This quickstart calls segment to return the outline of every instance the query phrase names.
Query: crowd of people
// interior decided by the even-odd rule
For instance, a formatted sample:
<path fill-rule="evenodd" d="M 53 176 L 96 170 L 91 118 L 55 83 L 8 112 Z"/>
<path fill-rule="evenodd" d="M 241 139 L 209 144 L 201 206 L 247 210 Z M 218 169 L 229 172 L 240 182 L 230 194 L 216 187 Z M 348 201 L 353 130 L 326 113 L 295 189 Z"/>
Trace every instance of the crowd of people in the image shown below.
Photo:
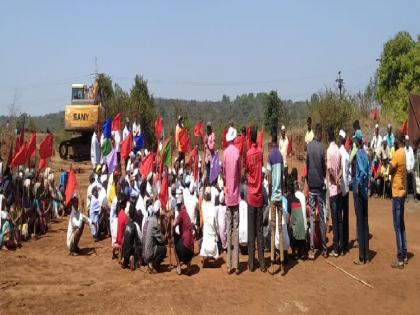
<path fill-rule="evenodd" d="M 165 256 L 175 257 L 177 274 L 191 273 L 191 260 L 197 254 L 201 257 L 203 268 L 220 262 L 222 252 L 226 251 L 227 274 L 241 274 L 239 259 L 241 254 L 248 255 L 248 269 L 253 272 L 257 267 L 263 272 L 285 275 L 289 259 L 315 260 L 318 253 L 325 257 L 347 255 L 352 247 L 359 247 L 354 263 L 359 266 L 370 261 L 368 200 L 370 196 L 392 198 L 392 210 L 397 249 L 396 259 L 390 267 L 402 269 L 408 261 L 404 213 L 407 192 L 412 191 L 416 202 L 415 172 L 418 162 L 406 136 L 399 130 L 393 134 L 391 125 L 382 139 L 376 124 L 374 138 L 369 143 L 364 137 L 358 121 L 354 122 L 351 136 L 341 129 L 337 135 L 332 127 L 326 128 L 327 150 L 323 144 L 323 127 L 318 123 L 313 129 L 311 117 L 307 120 L 304 167 L 300 172 L 289 163 L 289 142 L 285 126 L 281 126 L 279 136 L 277 129 L 270 130 L 270 140 L 266 157 L 256 128 L 252 127 L 240 137 L 242 143 L 238 145 L 238 133 L 232 120 L 224 134 L 226 146 L 218 149 L 210 121 L 202 137 L 204 156 L 186 159 L 188 153 L 180 136 L 184 131 L 183 117 L 179 117 L 174 136 L 178 156 L 174 163 L 164 164 L 162 141 L 154 148 L 137 147 L 138 139 L 142 134 L 140 125 L 136 120 L 131 128 L 128 119 L 120 137 L 120 130 L 112 130 L 112 147 L 117 152 L 118 162 L 114 168 L 100 149 L 105 140 L 94 132 L 91 144 L 92 169 L 86 194 L 86 212 L 81 210 L 79 196 L 74 192 L 66 205 L 64 195 L 68 173 L 61 171 L 59 184 L 55 183 L 53 174 L 48 167 L 42 175 L 31 174 L 31 169 L 19 169 L 15 176 L 7 166 L 2 172 L 0 201 L 1 209 L 1 231 L 0 246 L 12 247 L 19 246 L 21 240 L 46 233 L 49 219 L 68 213 L 67 247 L 71 256 L 80 254 L 79 242 L 87 224 L 95 242 L 110 237 L 113 258 L 124 268 L 145 268 L 151 273 L 159 272 Z M 349 211 L 350 193 L 353 197 L 356 221 L 354 242 L 349 241 Z M 130 153 L 122 158 L 120 144 L 133 136 Z M 332 241 L 327 240 L 327 229 L 332 226 Z M 270 264 L 266 264 L 264 257 L 266 251 L 270 251 Z M 20 213 L 18 219 L 11 213 Z M 158 140 L 164 139 L 161 131 Z"/>

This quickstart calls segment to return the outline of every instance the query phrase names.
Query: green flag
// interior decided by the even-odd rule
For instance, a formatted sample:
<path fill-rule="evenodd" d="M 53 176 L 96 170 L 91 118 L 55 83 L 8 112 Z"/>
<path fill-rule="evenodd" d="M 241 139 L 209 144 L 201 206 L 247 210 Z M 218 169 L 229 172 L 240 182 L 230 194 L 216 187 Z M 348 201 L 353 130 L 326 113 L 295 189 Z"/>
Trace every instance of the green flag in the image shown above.
<path fill-rule="evenodd" d="M 186 130 L 189 130 L 190 128 L 190 124 L 188 116 L 186 116 L 183 121 L 183 125 Z"/>
<path fill-rule="evenodd" d="M 102 155 L 102 156 L 106 156 L 111 152 L 112 146 L 111 139 L 104 139 L 104 141 L 101 147 Z"/>
<path fill-rule="evenodd" d="M 172 161 L 172 154 L 171 139 L 169 139 L 166 143 L 162 150 L 161 154 L 161 158 L 162 156 L 164 160 L 163 163 L 166 166 L 170 166 Z"/>

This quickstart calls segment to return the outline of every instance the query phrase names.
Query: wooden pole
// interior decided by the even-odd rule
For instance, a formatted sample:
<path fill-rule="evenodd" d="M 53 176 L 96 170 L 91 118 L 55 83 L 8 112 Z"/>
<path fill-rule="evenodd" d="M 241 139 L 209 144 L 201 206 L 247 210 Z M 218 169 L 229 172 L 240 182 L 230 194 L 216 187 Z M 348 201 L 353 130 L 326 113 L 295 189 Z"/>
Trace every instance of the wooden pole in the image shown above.
<path fill-rule="evenodd" d="M 374 287 L 370 284 L 363 280 L 353 275 L 342 268 L 340 267 L 328 260 L 325 260 L 327 263 L 328 264 L 344 273 L 353 279 L 359 282 L 368 287 L 373 289 Z"/>

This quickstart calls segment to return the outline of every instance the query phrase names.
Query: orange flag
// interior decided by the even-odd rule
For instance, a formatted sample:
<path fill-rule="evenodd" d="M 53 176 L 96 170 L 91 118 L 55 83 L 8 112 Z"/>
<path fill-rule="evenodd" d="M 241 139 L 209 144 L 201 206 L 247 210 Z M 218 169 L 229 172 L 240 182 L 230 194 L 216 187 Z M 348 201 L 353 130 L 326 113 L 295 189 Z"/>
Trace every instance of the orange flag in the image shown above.
<path fill-rule="evenodd" d="M 68 178 L 65 193 L 65 204 L 68 205 L 76 189 L 77 184 L 77 180 L 72 165 L 70 165 L 69 175 Z"/>
<path fill-rule="evenodd" d="M 162 133 L 163 127 L 163 121 L 161 116 L 159 116 L 155 121 L 154 125 L 155 129 L 155 136 L 157 140 L 158 142 L 160 138 Z"/>
<path fill-rule="evenodd" d="M 180 151 L 185 153 L 190 151 L 190 143 L 187 131 L 185 128 L 182 128 L 179 132 L 179 140 L 181 149 Z"/>

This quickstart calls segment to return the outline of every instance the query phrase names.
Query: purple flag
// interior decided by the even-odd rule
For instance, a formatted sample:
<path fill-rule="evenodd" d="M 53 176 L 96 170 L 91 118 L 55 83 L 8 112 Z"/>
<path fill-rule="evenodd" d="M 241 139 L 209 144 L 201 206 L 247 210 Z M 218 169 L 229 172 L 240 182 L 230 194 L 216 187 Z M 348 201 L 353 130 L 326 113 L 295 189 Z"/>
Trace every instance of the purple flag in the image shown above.
<path fill-rule="evenodd" d="M 112 174 L 113 172 L 116 168 L 118 164 L 117 155 L 117 153 L 115 149 L 113 148 L 107 156 L 106 159 L 106 161 L 108 169 L 108 174 Z"/>
<path fill-rule="evenodd" d="M 216 153 L 212 158 L 211 162 L 210 171 L 210 175 L 209 177 L 210 183 L 213 183 L 217 178 L 221 171 L 220 163 L 218 153 Z"/>

